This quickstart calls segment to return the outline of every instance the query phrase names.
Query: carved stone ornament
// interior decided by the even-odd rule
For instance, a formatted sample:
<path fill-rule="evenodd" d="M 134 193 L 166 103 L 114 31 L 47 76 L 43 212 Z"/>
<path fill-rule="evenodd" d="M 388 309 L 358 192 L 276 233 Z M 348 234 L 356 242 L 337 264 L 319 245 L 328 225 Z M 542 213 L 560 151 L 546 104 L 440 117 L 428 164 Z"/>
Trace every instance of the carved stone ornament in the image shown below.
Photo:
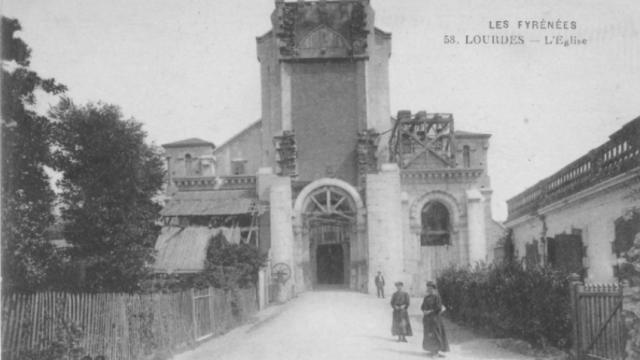
<path fill-rule="evenodd" d="M 358 133 L 358 139 L 356 151 L 359 184 L 363 189 L 365 186 L 366 174 L 376 172 L 378 160 L 376 154 L 378 149 L 379 135 L 375 130 L 371 129 Z"/>
<path fill-rule="evenodd" d="M 361 0 L 330 2 L 278 2 L 274 20 L 275 35 L 279 41 L 280 56 L 285 59 L 306 58 L 340 58 L 358 56 L 367 56 L 367 38 L 370 31 L 367 21 L 367 6 Z"/>
<path fill-rule="evenodd" d="M 275 145 L 278 157 L 277 162 L 279 165 L 279 170 L 278 175 L 285 176 L 289 176 L 293 177 L 297 176 L 297 147 L 295 137 L 293 131 L 284 131 L 282 135 L 274 137 Z"/>

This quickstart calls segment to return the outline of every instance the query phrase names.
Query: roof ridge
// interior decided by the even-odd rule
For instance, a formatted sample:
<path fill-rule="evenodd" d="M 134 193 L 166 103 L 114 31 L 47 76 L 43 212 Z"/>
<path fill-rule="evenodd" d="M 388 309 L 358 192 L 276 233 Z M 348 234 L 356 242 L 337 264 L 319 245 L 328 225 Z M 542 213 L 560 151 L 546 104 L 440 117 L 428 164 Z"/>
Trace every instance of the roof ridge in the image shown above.
<path fill-rule="evenodd" d="M 209 145 L 215 147 L 214 143 L 195 137 L 193 137 L 189 138 L 160 145 L 163 147 L 175 147 L 205 145 Z"/>
<path fill-rule="evenodd" d="M 230 137 L 219 145 L 216 149 L 216 151 L 217 151 L 231 143 L 236 139 L 254 127 L 262 124 L 262 118 L 259 118 L 239 131 L 235 133 Z"/>

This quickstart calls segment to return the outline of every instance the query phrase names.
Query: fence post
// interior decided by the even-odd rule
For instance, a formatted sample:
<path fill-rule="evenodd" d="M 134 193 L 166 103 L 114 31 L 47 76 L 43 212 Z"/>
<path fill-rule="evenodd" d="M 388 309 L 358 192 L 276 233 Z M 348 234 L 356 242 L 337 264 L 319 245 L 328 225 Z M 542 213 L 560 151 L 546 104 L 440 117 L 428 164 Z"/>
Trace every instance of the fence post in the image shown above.
<path fill-rule="evenodd" d="M 191 296 L 192 310 L 192 314 L 194 335 L 194 339 L 197 341 L 198 337 L 199 338 L 197 321 L 196 314 L 196 305 L 195 288 L 192 288 L 190 292 Z"/>
<path fill-rule="evenodd" d="M 265 280 L 265 274 L 266 272 L 264 268 L 261 268 L 258 272 L 258 281 L 256 291 L 258 306 L 258 310 L 260 310 L 264 308 L 266 303 L 265 298 L 266 291 L 265 289 L 266 285 Z"/>
<path fill-rule="evenodd" d="M 208 293 L 207 304 L 209 308 L 210 320 L 210 331 L 212 335 L 215 333 L 215 327 L 216 315 L 218 315 L 214 313 L 214 290 L 212 286 L 210 286 L 206 289 L 208 289 Z"/>
<path fill-rule="evenodd" d="M 579 274 L 574 273 L 569 276 L 570 292 L 571 315 L 572 323 L 572 335 L 573 339 L 572 346 L 575 357 L 578 360 L 582 360 L 581 347 L 580 341 L 579 326 L 579 309 L 578 311 L 579 300 L 578 287 L 582 285 Z"/>

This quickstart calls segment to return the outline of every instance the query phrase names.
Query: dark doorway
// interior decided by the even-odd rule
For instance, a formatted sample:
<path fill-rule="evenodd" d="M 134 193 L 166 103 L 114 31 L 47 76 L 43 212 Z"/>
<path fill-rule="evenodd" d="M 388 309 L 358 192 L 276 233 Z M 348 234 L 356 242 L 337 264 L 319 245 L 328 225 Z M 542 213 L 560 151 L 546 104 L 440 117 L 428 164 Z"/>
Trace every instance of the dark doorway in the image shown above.
<path fill-rule="evenodd" d="M 318 245 L 316 253 L 317 267 L 317 284 L 344 284 L 345 279 L 344 274 L 344 252 L 341 244 L 326 244 L 324 245 Z"/>

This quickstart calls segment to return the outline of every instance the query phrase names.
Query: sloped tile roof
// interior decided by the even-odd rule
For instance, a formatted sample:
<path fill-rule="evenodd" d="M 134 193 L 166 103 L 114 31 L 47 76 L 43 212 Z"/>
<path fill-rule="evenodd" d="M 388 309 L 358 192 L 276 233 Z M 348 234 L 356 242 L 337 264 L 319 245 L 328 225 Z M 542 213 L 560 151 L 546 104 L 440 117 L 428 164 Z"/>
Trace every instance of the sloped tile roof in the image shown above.
<path fill-rule="evenodd" d="M 156 258 L 153 266 L 154 272 L 164 272 L 168 273 L 181 272 L 198 272 L 204 270 L 204 265 L 207 249 L 210 239 L 216 235 L 221 230 L 204 227 L 188 227 L 184 228 L 174 227 L 164 227 L 156 242 L 155 248 L 156 252 Z"/>
<path fill-rule="evenodd" d="M 251 190 L 216 190 L 214 191 L 187 191 L 177 192 L 169 201 L 161 213 L 162 216 L 190 216 L 227 215 L 248 214 L 258 210 L 258 200 L 255 191 Z"/>
<path fill-rule="evenodd" d="M 192 273 L 199 272 L 204 270 L 207 251 L 211 239 L 217 236 L 222 236 L 229 242 L 235 244 L 240 243 L 240 228 L 222 227 L 211 228 L 203 226 L 189 226 L 184 228 L 176 227 L 163 227 L 155 245 L 156 254 L 153 266 L 153 270 L 158 273 Z"/>

